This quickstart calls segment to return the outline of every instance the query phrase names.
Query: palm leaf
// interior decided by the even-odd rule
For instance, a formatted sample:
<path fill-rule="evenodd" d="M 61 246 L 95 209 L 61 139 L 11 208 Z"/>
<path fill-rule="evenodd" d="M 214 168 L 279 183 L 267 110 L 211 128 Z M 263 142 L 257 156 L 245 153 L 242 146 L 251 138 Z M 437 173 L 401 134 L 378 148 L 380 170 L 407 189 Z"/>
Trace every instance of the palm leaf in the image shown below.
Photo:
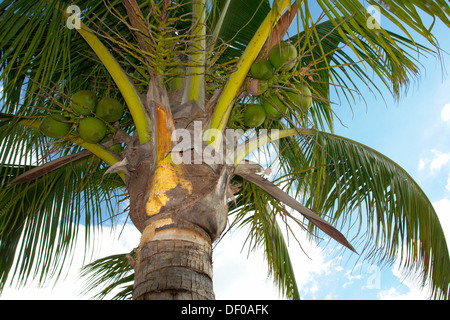
<path fill-rule="evenodd" d="M 393 161 L 373 149 L 351 140 L 331 134 L 318 131 L 316 135 L 298 137 L 295 142 L 301 147 L 301 153 L 297 154 L 298 158 L 297 165 L 290 163 L 289 170 L 284 177 L 289 183 L 289 190 L 302 199 L 304 204 L 315 211 L 325 214 L 329 220 L 343 230 L 345 226 L 355 228 L 359 231 L 354 237 L 359 237 L 361 244 L 361 252 L 373 261 L 380 262 L 392 262 L 399 256 L 404 268 L 421 270 L 424 285 L 429 280 L 432 284 L 432 292 L 435 297 L 448 297 L 450 279 L 449 275 L 450 261 L 448 249 L 440 222 L 430 201 L 411 176 Z"/>
<path fill-rule="evenodd" d="M 341 233 L 326 221 L 312 211 L 301 204 L 278 187 L 263 177 L 255 173 L 247 172 L 240 172 L 236 170 L 236 174 L 258 186 L 269 194 L 275 199 L 285 204 L 298 211 L 316 227 L 327 234 L 341 244 L 353 251 L 356 252 L 354 248 Z"/>
<path fill-rule="evenodd" d="M 13 261 L 17 259 L 17 266 L 11 277 L 15 277 L 21 282 L 26 283 L 28 276 L 38 277 L 42 282 L 48 277 L 58 276 L 62 265 L 70 256 L 79 224 L 82 220 L 88 230 L 105 219 L 108 214 L 105 209 L 112 211 L 112 201 L 121 182 L 110 179 L 103 179 L 103 173 L 107 168 L 96 158 L 91 155 L 76 162 L 70 162 L 38 178 L 25 183 L 11 185 L 10 182 L 33 167 L 32 158 L 38 163 L 47 161 L 45 155 L 50 153 L 54 157 L 63 156 L 65 152 L 71 152 L 70 148 L 64 149 L 59 155 L 44 147 L 47 140 L 35 129 L 13 123 L 0 126 L 0 143 L 3 147 L 0 152 L 1 163 L 0 172 L 1 181 L 0 198 L 1 209 L 0 214 L 0 284 L 3 288 L 11 269 Z M 33 146 L 37 144 L 42 146 L 38 149 Z M 90 231 L 84 236 L 89 239 Z M 25 164 L 22 159 L 29 159 Z"/>
<path fill-rule="evenodd" d="M 325 128 L 323 120 L 326 120 L 327 127 L 332 129 L 333 117 L 330 102 L 331 91 L 333 86 L 339 98 L 341 92 L 350 104 L 356 99 L 355 93 L 364 100 L 364 97 L 359 88 L 370 88 L 370 90 L 381 92 L 369 70 L 374 72 L 394 97 L 399 98 L 401 89 L 406 90 L 409 82 L 417 76 L 419 61 L 411 52 L 418 54 L 433 53 L 429 49 L 395 33 L 386 30 L 391 40 L 386 45 L 390 49 L 377 45 L 373 47 L 370 43 L 377 43 L 374 34 L 360 34 L 355 31 L 353 35 L 348 35 L 346 39 L 340 34 L 340 30 L 330 20 L 311 25 L 309 29 L 298 34 L 288 39 L 293 43 L 298 43 L 301 53 L 300 66 L 312 72 L 310 80 L 305 79 L 311 86 L 315 95 L 321 99 L 314 99 L 314 106 L 310 111 L 314 127 Z M 371 41 L 366 41 L 356 44 L 355 38 L 370 37 Z M 353 45 L 353 50 L 357 52 L 356 58 L 348 50 L 349 42 Z M 356 79 L 360 80 L 365 86 L 360 85 Z"/>
<path fill-rule="evenodd" d="M 99 299 L 103 299 L 112 292 L 116 292 L 114 296 L 110 299 L 117 300 L 131 299 L 133 286 L 134 275 L 134 271 L 128 261 L 129 254 L 118 254 L 99 259 L 83 267 L 81 271 L 81 276 L 86 278 L 86 284 L 87 284 L 83 293 L 86 293 L 94 290 L 98 292 L 93 298 Z M 103 288 L 99 291 L 98 293 L 99 288 Z M 131 252 L 129 256 L 133 255 Z"/>
<path fill-rule="evenodd" d="M 291 262 L 287 244 L 277 221 L 279 217 L 283 216 L 285 212 L 284 207 L 275 199 L 259 187 L 237 176 L 233 179 L 240 184 L 241 188 L 234 202 L 230 202 L 230 217 L 234 217 L 231 228 L 242 228 L 248 225 L 248 247 L 251 251 L 259 248 L 263 249 L 268 267 L 269 275 L 273 276 L 274 281 L 277 285 L 280 293 L 290 299 L 300 299 L 300 296 L 295 277 L 294 268 Z"/>
<path fill-rule="evenodd" d="M 226 52 L 222 55 L 228 59 L 231 57 L 236 58 L 240 57 L 255 33 L 269 12 L 271 8 L 269 1 L 265 0 L 248 1 L 230 0 L 218 0 L 213 2 L 213 9 L 210 15 L 211 24 L 217 28 L 217 41 L 216 46 L 225 43 L 228 47 Z M 221 15 L 223 15 L 221 20 Z"/>
<path fill-rule="evenodd" d="M 53 141 L 45 137 L 34 126 L 28 127 L 20 124 L 20 119 L 27 119 L 30 123 L 46 114 L 49 110 L 60 111 L 67 109 L 68 99 L 72 92 L 91 86 L 97 89 L 117 90 L 106 70 L 92 55 L 86 42 L 73 30 L 66 28 L 62 9 L 69 4 L 63 1 L 45 1 L 32 3 L 24 1 L 3 1 L 0 5 L 0 47 L 2 51 L 0 58 L 0 82 L 4 86 L 1 93 L 0 150 L 0 180 L 2 187 L 0 191 L 0 248 L 1 252 L 0 271 L 0 288 L 5 285 L 7 277 L 14 278 L 25 284 L 28 277 L 38 277 L 40 281 L 59 274 L 63 263 L 69 261 L 80 223 L 86 225 L 85 240 L 92 236 L 93 226 L 97 226 L 110 217 L 115 210 L 113 204 L 122 184 L 116 180 L 102 177 L 108 166 L 92 155 L 66 161 L 64 157 L 71 157 L 81 150 L 67 141 Z M 88 11 L 92 9 L 101 16 L 108 13 L 108 7 L 98 3 L 94 5 L 87 2 L 77 3 Z M 38 173 L 33 180 L 14 185 L 8 185 L 21 174 L 28 178 L 32 172 Z M 134 131 L 128 113 L 125 117 L 126 130 Z M 105 17 L 104 22 L 112 26 L 117 24 L 116 20 Z M 43 172 L 58 161 L 58 168 Z M 15 259 L 17 265 L 14 272 L 10 272 Z M 24 173 L 25 169 L 32 169 L 31 173 Z M 124 31 L 126 26 L 117 26 Z M 116 0 L 115 5 L 121 4 Z"/>
<path fill-rule="evenodd" d="M 417 0 L 411 1 L 407 4 L 401 0 L 391 0 L 383 1 L 384 5 L 380 6 L 378 1 L 373 0 L 365 2 L 347 0 L 343 0 L 338 2 L 326 0 L 317 0 L 316 2 L 321 8 L 329 20 L 338 25 L 341 35 L 345 38 L 345 33 L 353 34 L 354 30 L 359 33 L 363 32 L 368 34 L 373 33 L 376 37 L 377 43 L 383 46 L 390 41 L 389 36 L 383 27 L 378 29 L 366 27 L 368 18 L 370 18 L 367 8 L 370 5 L 376 6 L 380 9 L 382 17 L 393 23 L 403 33 L 412 41 L 415 40 L 413 35 L 406 28 L 410 28 L 417 34 L 423 37 L 431 44 L 437 47 L 437 43 L 431 31 L 430 27 L 425 25 L 424 20 L 418 13 L 418 9 L 421 10 L 422 15 L 426 15 L 440 19 L 445 25 L 450 26 L 450 15 L 449 4 L 444 1 L 436 1 L 430 2 L 425 5 L 423 1 Z M 373 46 L 375 42 L 369 38 L 363 37 Z M 305 0 L 305 7 L 307 7 L 311 1 Z M 345 17 L 352 18 L 345 21 Z"/>

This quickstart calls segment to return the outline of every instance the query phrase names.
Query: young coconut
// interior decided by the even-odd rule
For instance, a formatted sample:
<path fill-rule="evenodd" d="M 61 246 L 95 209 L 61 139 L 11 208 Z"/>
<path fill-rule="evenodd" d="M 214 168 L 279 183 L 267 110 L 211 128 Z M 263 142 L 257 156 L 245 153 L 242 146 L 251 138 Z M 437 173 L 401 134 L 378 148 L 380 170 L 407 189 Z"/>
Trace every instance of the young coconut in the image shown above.
<path fill-rule="evenodd" d="M 268 60 L 264 59 L 259 59 L 253 63 L 250 70 L 251 74 L 254 79 L 267 80 L 271 79 L 273 75 L 273 67 L 271 63 Z"/>
<path fill-rule="evenodd" d="M 120 120 L 123 114 L 124 108 L 124 106 L 117 100 L 109 97 L 105 97 L 98 102 L 96 109 L 96 115 L 100 118 L 106 121 L 111 123 Z"/>
<path fill-rule="evenodd" d="M 90 115 L 95 112 L 96 107 L 97 103 L 97 98 L 94 92 L 86 90 L 82 90 L 75 93 L 72 97 L 70 102 L 70 106 L 76 114 L 86 116 Z"/>
<path fill-rule="evenodd" d="M 281 101 L 275 93 L 272 93 L 266 97 L 265 98 L 263 104 L 262 104 L 267 117 L 270 119 L 275 120 L 279 120 L 284 115 L 282 114 L 286 112 L 287 108 L 286 104 Z"/>
<path fill-rule="evenodd" d="M 254 96 L 258 96 L 266 92 L 269 87 L 269 83 L 265 80 L 254 79 L 250 80 L 247 86 L 247 92 Z"/>
<path fill-rule="evenodd" d="M 296 63 L 295 59 L 297 58 L 298 54 L 296 47 L 288 42 L 281 42 L 276 45 L 272 47 L 272 48 L 269 52 L 269 60 L 275 69 L 277 69 L 283 66 L 285 71 L 289 71 L 294 67 Z"/>
<path fill-rule="evenodd" d="M 262 125 L 265 120 L 266 116 L 265 112 L 261 104 L 250 104 L 245 108 L 244 115 L 244 125 L 249 128 L 253 128 Z"/>
<path fill-rule="evenodd" d="M 58 139 L 63 137 L 68 134 L 72 125 L 70 122 L 68 122 L 69 119 L 60 114 L 52 114 L 46 116 L 42 121 L 39 126 L 39 130 L 45 135 L 52 138 Z"/>
<path fill-rule="evenodd" d="M 294 84 L 295 89 L 286 89 L 287 101 L 293 108 L 299 108 L 303 111 L 307 111 L 312 105 L 312 95 L 311 91 L 307 85 L 304 85 L 300 83 L 295 83 L 297 84 Z"/>
<path fill-rule="evenodd" d="M 103 121 L 97 118 L 91 117 L 86 117 L 81 119 L 78 127 L 78 132 L 81 138 L 85 141 L 91 143 L 97 143 L 102 140 L 105 136 L 107 131 L 107 127 Z"/>

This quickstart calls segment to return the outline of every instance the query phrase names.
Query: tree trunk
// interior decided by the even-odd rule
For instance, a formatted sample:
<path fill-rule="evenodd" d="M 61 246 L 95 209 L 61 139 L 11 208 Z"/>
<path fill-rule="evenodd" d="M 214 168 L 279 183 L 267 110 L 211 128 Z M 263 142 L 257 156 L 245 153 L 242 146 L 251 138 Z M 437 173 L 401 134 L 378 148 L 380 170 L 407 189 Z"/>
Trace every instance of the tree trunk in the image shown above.
<path fill-rule="evenodd" d="M 192 182 L 193 190 L 191 194 L 187 195 L 176 188 L 170 191 L 171 200 L 156 214 L 150 215 L 146 214 L 145 206 L 147 199 L 142 191 L 147 189 L 146 185 L 130 184 L 130 211 L 131 219 L 142 233 L 140 244 L 136 251 L 136 258 L 133 264 L 135 271 L 133 299 L 144 300 L 156 299 L 185 300 L 210 300 L 215 298 L 213 289 L 212 256 L 212 244 L 220 235 L 226 226 L 227 216 L 227 198 L 226 193 L 229 176 L 225 170 L 218 174 L 205 165 L 192 165 L 185 168 L 186 178 Z M 133 182 L 145 179 L 141 171 Z"/>
<path fill-rule="evenodd" d="M 133 295 L 134 300 L 152 300 L 156 299 L 175 300 L 209 300 L 214 299 L 212 276 L 212 248 L 209 236 L 197 227 L 192 225 L 190 230 L 185 226 L 176 226 L 171 219 L 158 220 L 156 224 L 149 225 L 144 231 L 140 246 L 140 250 L 137 255 L 135 279 Z"/>

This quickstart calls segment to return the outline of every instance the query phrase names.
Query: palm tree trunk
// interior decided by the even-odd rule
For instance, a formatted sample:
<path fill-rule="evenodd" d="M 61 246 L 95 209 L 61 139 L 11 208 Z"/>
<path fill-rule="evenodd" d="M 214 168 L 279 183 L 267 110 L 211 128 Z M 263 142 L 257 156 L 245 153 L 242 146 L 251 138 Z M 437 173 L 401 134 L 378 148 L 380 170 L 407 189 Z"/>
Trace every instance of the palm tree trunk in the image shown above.
<path fill-rule="evenodd" d="M 168 228 L 151 226 L 147 227 L 143 234 L 140 249 L 138 253 L 133 295 L 134 300 L 210 300 L 214 299 L 212 276 L 212 246 L 208 236 L 198 228 L 190 229 L 175 227 L 171 224 Z"/>
<path fill-rule="evenodd" d="M 141 233 L 141 239 L 136 254 L 135 261 L 131 261 L 135 270 L 133 299 L 142 300 L 162 299 L 179 300 L 210 300 L 215 298 L 212 279 L 212 243 L 218 238 L 225 228 L 227 221 L 227 188 L 229 176 L 226 170 L 220 170 L 218 174 L 207 165 L 188 165 L 184 167 L 185 176 L 192 184 L 192 193 L 186 195 L 183 189 L 176 187 L 170 191 L 170 201 L 160 208 L 158 213 L 149 215 L 146 209 L 147 198 L 142 190 L 149 190 L 149 171 L 150 165 L 141 164 L 129 180 L 128 189 L 130 193 L 130 215 L 131 219 Z"/>

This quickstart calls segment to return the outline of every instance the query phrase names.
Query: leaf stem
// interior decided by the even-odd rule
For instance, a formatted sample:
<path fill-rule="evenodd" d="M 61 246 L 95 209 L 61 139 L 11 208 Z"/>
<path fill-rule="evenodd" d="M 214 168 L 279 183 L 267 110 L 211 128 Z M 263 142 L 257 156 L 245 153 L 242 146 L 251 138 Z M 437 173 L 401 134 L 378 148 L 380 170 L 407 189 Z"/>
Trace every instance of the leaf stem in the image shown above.
<path fill-rule="evenodd" d="M 279 139 L 287 137 L 301 134 L 306 135 L 312 135 L 316 134 L 316 131 L 312 129 L 286 129 L 282 130 L 274 130 L 270 132 L 266 132 L 259 135 L 251 139 L 240 144 L 236 147 L 234 163 L 235 166 L 239 164 L 248 155 L 255 150 L 268 143 Z"/>
<path fill-rule="evenodd" d="M 189 62 L 187 81 L 183 95 L 183 103 L 187 103 L 193 99 L 201 109 L 205 110 L 205 76 L 206 54 L 206 32 L 205 17 L 206 5 L 205 0 L 197 0 L 193 2 L 193 22 L 194 26 L 192 36 L 193 34 L 192 44 L 190 49 Z"/>
<path fill-rule="evenodd" d="M 150 121 L 147 115 L 142 101 L 136 89 L 124 71 L 116 60 L 101 41 L 98 38 L 87 26 L 80 21 L 80 28 L 76 29 L 78 32 L 90 46 L 104 65 L 114 80 L 123 96 L 132 116 L 139 138 L 140 143 L 144 143 L 149 141 L 151 137 L 150 128 Z M 63 10 L 64 17 L 68 17 L 67 11 Z"/>
<path fill-rule="evenodd" d="M 70 134 L 63 138 L 68 141 L 72 142 L 80 146 L 89 151 L 96 156 L 110 165 L 113 165 L 119 161 L 113 154 L 103 147 L 98 144 L 89 143 L 78 137 L 72 134 Z M 39 129 L 40 121 L 38 120 L 21 120 L 17 123 L 36 129 Z M 122 179 L 125 183 L 125 177 L 123 172 L 117 172 Z"/>
<path fill-rule="evenodd" d="M 216 129 L 223 132 L 227 123 L 234 101 L 238 95 L 244 81 L 252 65 L 269 36 L 274 25 L 279 19 L 284 11 L 290 3 L 290 0 L 279 0 L 274 3 L 273 7 L 265 19 L 260 26 L 247 47 L 236 66 L 236 71 L 231 74 L 218 101 L 211 119 L 210 129 Z M 218 148 L 218 140 L 213 140 L 213 136 L 208 136 L 206 141 L 216 149 Z M 211 132 L 215 130 L 208 130 Z"/>

